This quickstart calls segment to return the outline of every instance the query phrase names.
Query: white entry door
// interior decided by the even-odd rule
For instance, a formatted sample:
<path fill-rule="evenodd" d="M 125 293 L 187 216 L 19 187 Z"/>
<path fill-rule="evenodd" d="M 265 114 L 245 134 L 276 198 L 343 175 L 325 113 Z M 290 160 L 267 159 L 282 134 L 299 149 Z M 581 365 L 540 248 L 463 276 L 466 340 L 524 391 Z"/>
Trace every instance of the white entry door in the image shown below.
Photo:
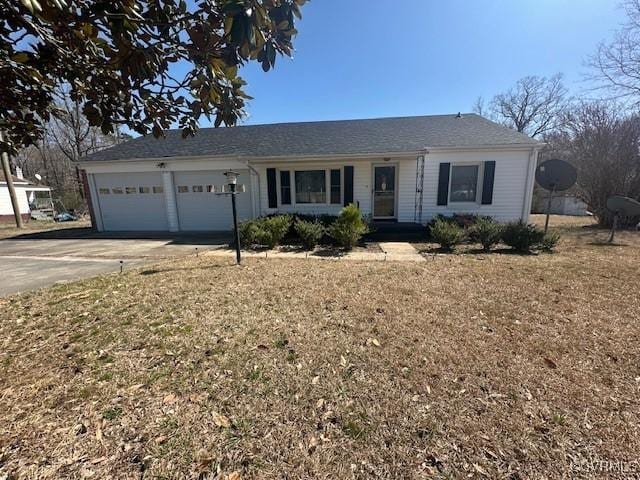
<path fill-rule="evenodd" d="M 396 193 L 397 165 L 383 164 L 385 165 L 373 165 L 373 218 L 380 219 L 393 219 L 397 218 L 397 198 Z"/>

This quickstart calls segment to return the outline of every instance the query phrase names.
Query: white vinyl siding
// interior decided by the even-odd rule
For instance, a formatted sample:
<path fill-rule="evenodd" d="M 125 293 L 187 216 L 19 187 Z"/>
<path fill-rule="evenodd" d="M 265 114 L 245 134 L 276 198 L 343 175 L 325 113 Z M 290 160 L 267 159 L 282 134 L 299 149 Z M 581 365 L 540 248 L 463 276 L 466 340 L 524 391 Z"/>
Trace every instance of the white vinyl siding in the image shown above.
<path fill-rule="evenodd" d="M 490 216 L 499 221 L 521 220 L 524 201 L 530 150 L 525 151 L 508 151 L 444 153 L 432 153 L 425 156 L 425 166 L 423 202 L 423 224 L 438 214 L 449 215 L 456 213 L 472 213 Z M 482 179 L 482 168 L 480 168 L 478 186 L 477 201 L 460 203 L 448 201 L 448 205 L 438 206 L 437 202 L 439 166 L 441 162 L 447 162 L 452 164 L 481 164 L 486 161 L 496 161 L 492 204 L 484 205 L 480 204 Z M 414 160 L 413 165 L 413 172 L 416 168 Z M 411 219 L 414 217 L 411 210 Z"/>

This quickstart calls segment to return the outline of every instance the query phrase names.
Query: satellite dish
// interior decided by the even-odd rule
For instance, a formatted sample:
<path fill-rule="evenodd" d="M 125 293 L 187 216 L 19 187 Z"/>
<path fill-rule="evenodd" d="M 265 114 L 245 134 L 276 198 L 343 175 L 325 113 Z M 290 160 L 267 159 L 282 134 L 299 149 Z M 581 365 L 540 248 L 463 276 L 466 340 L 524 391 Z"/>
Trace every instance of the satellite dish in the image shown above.
<path fill-rule="evenodd" d="M 42 180 L 42 176 L 39 174 L 37 173 L 34 175 L 37 180 L 40 181 Z"/>
<path fill-rule="evenodd" d="M 577 182 L 577 171 L 573 165 L 565 161 L 557 159 L 551 159 L 540 164 L 537 169 L 535 177 L 538 184 L 543 188 L 550 191 L 563 191 L 572 187 Z"/>
<path fill-rule="evenodd" d="M 640 216 L 640 202 L 631 198 L 619 195 L 615 195 L 608 198 L 606 204 L 608 210 L 614 213 L 614 217 L 611 232 L 609 239 L 609 243 L 613 243 L 618 221 L 619 215 L 633 217 Z"/>
<path fill-rule="evenodd" d="M 619 215 L 632 217 L 636 216 L 640 216 L 640 202 L 634 199 L 624 196 L 616 195 L 608 198 L 606 205 L 608 210 L 615 214 Z"/>
<path fill-rule="evenodd" d="M 577 170 L 572 165 L 565 161 L 557 159 L 550 159 L 542 163 L 537 167 L 535 177 L 538 184 L 543 188 L 550 192 L 548 200 L 545 225 L 544 231 L 547 232 L 548 228 L 553 194 L 558 191 L 563 191 L 572 187 L 577 182 Z"/>

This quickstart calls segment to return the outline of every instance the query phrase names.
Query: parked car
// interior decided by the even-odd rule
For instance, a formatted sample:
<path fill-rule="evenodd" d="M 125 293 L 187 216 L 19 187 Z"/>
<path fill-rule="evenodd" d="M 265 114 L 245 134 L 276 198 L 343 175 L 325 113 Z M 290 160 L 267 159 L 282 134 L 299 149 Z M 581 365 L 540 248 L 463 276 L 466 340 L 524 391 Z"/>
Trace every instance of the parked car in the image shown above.
<path fill-rule="evenodd" d="M 61 222 L 76 221 L 77 217 L 69 213 L 65 212 L 66 213 L 61 213 L 55 216 L 54 219 L 57 222 Z"/>

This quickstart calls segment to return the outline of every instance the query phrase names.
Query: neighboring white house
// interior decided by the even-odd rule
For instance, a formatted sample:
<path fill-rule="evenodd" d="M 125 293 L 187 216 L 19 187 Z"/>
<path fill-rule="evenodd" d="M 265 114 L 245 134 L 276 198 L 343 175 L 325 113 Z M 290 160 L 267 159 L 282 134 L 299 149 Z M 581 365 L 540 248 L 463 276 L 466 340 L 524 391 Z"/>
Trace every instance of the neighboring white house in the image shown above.
<path fill-rule="evenodd" d="M 239 173 L 244 192 L 238 196 L 239 217 L 244 219 L 276 212 L 296 212 L 312 214 L 337 214 L 344 204 L 356 203 L 364 213 L 379 221 L 425 223 L 437 214 L 474 213 L 491 216 L 501 221 L 529 219 L 537 156 L 542 143 L 474 114 L 428 116 L 278 124 L 201 129 L 194 137 L 183 139 L 179 130 L 168 131 L 165 139 L 141 137 L 90 155 L 83 162 L 96 228 L 101 231 L 168 231 L 229 230 L 232 224 L 228 197 L 220 194 L 225 182 L 224 171 L 233 170 Z"/>
<path fill-rule="evenodd" d="M 569 194 L 556 194 L 552 197 L 549 214 L 557 215 L 580 216 L 586 216 L 590 215 L 587 204 L 585 202 L 575 195 Z M 533 209 L 533 213 L 547 213 L 547 209 L 549 209 L 548 192 L 545 192 L 544 195 L 540 195 L 534 202 Z"/>
<path fill-rule="evenodd" d="M 51 203 L 51 194 L 50 187 L 34 184 L 23 178 L 20 170 L 17 176 L 12 176 L 21 216 L 25 222 L 31 218 L 32 208 L 38 209 L 43 206 L 43 202 L 47 204 L 48 208 L 52 208 Z M 0 223 L 13 222 L 15 218 L 9 192 L 4 174 L 0 170 Z"/>

